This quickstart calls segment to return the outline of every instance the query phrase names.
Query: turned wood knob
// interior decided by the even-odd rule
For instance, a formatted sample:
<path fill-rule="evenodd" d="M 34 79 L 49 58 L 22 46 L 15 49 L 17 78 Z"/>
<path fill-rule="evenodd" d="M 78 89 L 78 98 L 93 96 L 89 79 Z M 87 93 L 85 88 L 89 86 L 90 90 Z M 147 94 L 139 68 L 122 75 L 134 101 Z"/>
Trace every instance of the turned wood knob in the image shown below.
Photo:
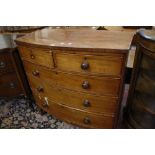
<path fill-rule="evenodd" d="M 3 61 L 0 61 L 0 68 L 5 68 L 6 65 L 5 64 Z"/>
<path fill-rule="evenodd" d="M 35 59 L 35 56 L 32 54 L 30 55 L 31 59 Z"/>
<path fill-rule="evenodd" d="M 90 86 L 88 81 L 84 81 L 82 85 L 82 88 L 87 89 L 90 87 Z"/>
<path fill-rule="evenodd" d="M 38 86 L 40 87 L 37 87 L 37 91 L 39 92 L 43 92 L 44 90 L 42 86 Z"/>
<path fill-rule="evenodd" d="M 85 117 L 83 121 L 85 124 L 90 124 L 91 122 L 90 118 L 89 117 Z"/>
<path fill-rule="evenodd" d="M 15 84 L 12 82 L 8 85 L 10 85 L 10 88 L 15 88 Z"/>
<path fill-rule="evenodd" d="M 89 63 L 88 62 L 84 62 L 81 64 L 81 68 L 84 70 L 87 70 L 89 67 Z"/>
<path fill-rule="evenodd" d="M 87 100 L 84 100 L 83 105 L 86 107 L 90 107 L 90 103 L 89 100 L 85 99 Z"/>
<path fill-rule="evenodd" d="M 35 76 L 39 76 L 39 71 L 35 70 L 37 71 L 33 71 L 32 74 Z"/>

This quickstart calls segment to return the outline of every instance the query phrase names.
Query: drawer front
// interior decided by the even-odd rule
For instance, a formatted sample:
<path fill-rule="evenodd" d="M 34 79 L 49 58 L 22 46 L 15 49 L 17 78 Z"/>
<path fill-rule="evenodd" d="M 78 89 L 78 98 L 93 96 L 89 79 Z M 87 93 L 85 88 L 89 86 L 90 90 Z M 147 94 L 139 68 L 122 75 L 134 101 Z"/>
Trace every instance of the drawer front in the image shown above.
<path fill-rule="evenodd" d="M 89 113 L 84 111 L 77 110 L 60 104 L 57 104 L 47 98 L 42 98 L 34 93 L 34 95 L 36 102 L 42 109 L 51 114 L 57 117 L 58 118 L 71 123 L 81 126 L 85 128 L 113 128 L 114 120 L 115 117 L 113 116 L 109 116 L 101 115 L 93 113 Z"/>
<path fill-rule="evenodd" d="M 13 72 L 14 70 L 13 64 L 11 58 L 10 54 L 7 52 L 4 53 L 4 51 L 1 55 L 0 53 L 0 76 L 4 74 L 4 73 Z"/>
<path fill-rule="evenodd" d="M 20 55 L 22 58 L 23 59 L 37 64 L 42 65 L 46 67 L 52 68 L 54 67 L 53 63 L 53 59 L 51 50 L 44 49 L 38 48 L 29 48 L 21 46 L 19 48 Z"/>
<path fill-rule="evenodd" d="M 77 91 L 94 94 L 101 95 L 107 95 L 114 96 L 118 96 L 119 92 L 120 79 L 119 78 L 101 77 L 92 76 L 78 75 L 66 73 L 59 72 L 55 72 L 39 66 L 24 62 L 25 69 L 27 74 L 27 76 L 32 75 L 35 79 L 39 79 L 45 82 L 45 81 L 50 85 L 52 86 L 55 85 L 58 87 L 64 88 L 72 90 Z M 29 82 L 31 80 L 30 76 L 29 78 Z M 36 74 L 37 72 L 37 76 Z"/>
<path fill-rule="evenodd" d="M 21 94 L 23 93 L 21 92 L 23 92 L 21 88 L 18 80 L 15 73 L 9 73 L 11 74 L 6 74 L 2 76 L 0 76 L 0 97 L 8 97 L 15 96 Z"/>
<path fill-rule="evenodd" d="M 39 95 L 43 97 L 47 97 L 51 99 L 53 101 L 57 103 L 60 103 L 65 105 L 71 107 L 78 109 L 82 109 L 86 111 L 100 113 L 108 113 L 112 114 L 116 113 L 118 106 L 118 100 L 119 99 L 106 96 L 97 96 L 84 93 L 79 93 L 72 91 L 64 89 L 56 88 L 49 86 L 49 84 L 45 82 L 43 83 L 39 80 L 34 80 L 33 77 L 29 76 L 30 80 L 30 83 L 32 91 Z"/>
<path fill-rule="evenodd" d="M 122 71 L 123 60 L 123 56 L 114 54 L 113 55 L 111 54 L 102 56 L 88 55 L 71 54 L 65 53 L 58 53 L 60 52 L 53 54 L 55 55 L 56 63 L 57 68 L 64 71 L 71 71 L 88 73 L 101 74 L 116 76 L 120 76 Z"/>

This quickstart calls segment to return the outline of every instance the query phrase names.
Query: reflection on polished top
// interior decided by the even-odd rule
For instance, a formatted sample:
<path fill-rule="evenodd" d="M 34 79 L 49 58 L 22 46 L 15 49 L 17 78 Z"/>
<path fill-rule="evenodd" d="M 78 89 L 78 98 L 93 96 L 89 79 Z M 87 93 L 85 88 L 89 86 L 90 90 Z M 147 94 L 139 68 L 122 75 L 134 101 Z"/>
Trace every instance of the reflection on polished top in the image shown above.
<path fill-rule="evenodd" d="M 131 44 L 134 33 L 135 32 L 127 32 L 115 31 L 95 30 L 88 30 L 82 29 L 84 30 L 66 29 L 53 29 L 49 27 L 42 30 L 39 30 L 19 38 L 17 40 L 18 43 L 24 43 L 33 44 L 51 47 L 55 48 L 58 47 L 80 48 L 107 49 L 129 50 Z"/>

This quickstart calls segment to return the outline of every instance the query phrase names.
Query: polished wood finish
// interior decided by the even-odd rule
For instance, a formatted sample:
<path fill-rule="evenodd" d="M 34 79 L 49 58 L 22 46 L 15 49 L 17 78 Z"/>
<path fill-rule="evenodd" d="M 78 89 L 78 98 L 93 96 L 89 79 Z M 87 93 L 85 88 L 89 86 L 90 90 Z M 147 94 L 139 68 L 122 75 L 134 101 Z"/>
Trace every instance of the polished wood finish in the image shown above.
<path fill-rule="evenodd" d="M 82 92 L 96 94 L 100 95 L 104 95 L 104 94 L 112 96 L 112 95 L 116 96 L 119 94 L 120 78 L 115 77 L 111 77 L 89 76 L 81 74 L 76 74 L 65 72 L 56 71 L 50 72 L 52 71 L 41 66 L 37 66 L 33 64 L 31 64 L 25 61 L 23 61 L 24 63 L 25 69 L 28 74 L 33 75 L 33 77 L 35 80 L 40 79 L 41 83 L 43 82 L 47 82 L 49 86 L 50 85 L 52 86 L 54 85 L 58 87 L 63 88 L 69 89 Z M 34 71 L 36 71 L 40 74 L 36 76 L 34 75 Z"/>
<path fill-rule="evenodd" d="M 22 92 L 21 93 L 26 97 L 30 99 L 32 99 L 32 94 L 31 90 L 29 86 L 28 80 L 27 80 L 23 65 L 23 64 L 22 62 L 17 48 L 15 48 L 11 54 L 12 54 L 12 61 L 14 65 L 15 71 L 21 87 L 22 88 Z"/>
<path fill-rule="evenodd" d="M 112 31 L 86 30 L 82 30 L 62 29 L 53 29 L 49 27 L 40 31 L 37 31 L 33 33 L 28 34 L 22 37 L 17 40 L 19 46 L 20 43 L 31 46 L 36 45 L 44 47 L 49 47 L 53 49 L 66 49 L 64 48 L 71 49 L 83 49 L 83 51 L 89 50 L 93 50 L 98 49 L 98 53 L 102 49 L 107 50 L 109 53 L 109 50 L 113 50 L 113 52 L 117 52 L 117 50 L 127 50 L 131 47 L 130 46 L 134 32 L 126 32 Z"/>
<path fill-rule="evenodd" d="M 136 38 L 136 46 L 137 44 L 136 56 L 134 65 L 134 69 L 132 77 L 132 80 L 129 93 L 127 108 L 127 116 L 126 121 L 127 127 L 134 128 L 155 128 L 155 105 L 154 107 L 155 96 L 154 91 L 155 93 L 155 32 L 153 31 L 147 31 L 141 30 L 137 33 Z"/>
<path fill-rule="evenodd" d="M 56 116 L 58 118 L 80 126 L 86 128 L 116 128 L 118 123 L 120 106 L 122 95 L 126 61 L 133 35 L 132 33 L 100 31 L 94 30 L 76 30 L 64 29 L 55 30 L 48 28 L 27 35 L 16 40 L 17 43 L 29 83 L 37 104 L 43 109 L 49 113 Z M 31 51 L 37 49 L 31 58 Z M 38 61 L 34 61 L 34 57 L 39 57 Z"/>
<path fill-rule="evenodd" d="M 51 50 L 42 49 L 38 48 L 31 48 L 23 47 L 19 47 L 21 58 L 22 56 L 22 59 L 35 63 L 37 63 L 37 64 L 51 68 L 53 68 L 53 61 L 51 61 L 52 59 L 52 54 Z"/>
<path fill-rule="evenodd" d="M 43 109 L 48 112 L 51 113 L 57 117 L 57 118 L 66 120 L 71 123 L 76 124 L 77 124 L 80 126 L 87 128 L 113 128 L 114 116 L 111 116 L 102 114 L 90 113 L 82 110 L 78 110 L 74 108 L 69 107 L 58 103 L 55 103 L 49 99 L 48 100 L 48 104 L 43 102 L 45 102 L 44 100 L 46 99 L 42 98 L 39 98 L 37 94 L 36 96 L 35 93 L 33 93 L 37 104 Z"/>
<path fill-rule="evenodd" d="M 50 98 L 57 103 L 61 103 L 78 109 L 83 109 L 92 112 L 96 112 L 113 114 L 116 113 L 118 104 L 117 102 L 118 98 L 117 97 L 105 96 L 101 96 L 93 95 L 89 94 L 66 89 L 58 88 L 48 84 L 48 82 L 40 82 L 43 80 L 36 79 L 30 75 L 28 75 L 28 77 L 32 91 L 36 93 L 34 94 L 38 94 L 38 96 L 42 96 Z M 43 89 L 41 90 L 37 90 L 41 88 Z M 90 103 L 85 103 L 85 102 L 89 102 Z M 38 85 L 39 84 L 41 85 Z"/>
<path fill-rule="evenodd" d="M 77 54 L 70 54 L 61 52 L 57 52 L 56 54 L 55 52 L 55 58 L 57 66 L 58 69 L 68 71 L 72 71 L 88 73 L 111 75 L 116 76 L 120 76 L 122 71 L 122 68 L 121 68 L 123 60 L 123 55 L 106 54 L 104 55 L 95 55 Z"/>

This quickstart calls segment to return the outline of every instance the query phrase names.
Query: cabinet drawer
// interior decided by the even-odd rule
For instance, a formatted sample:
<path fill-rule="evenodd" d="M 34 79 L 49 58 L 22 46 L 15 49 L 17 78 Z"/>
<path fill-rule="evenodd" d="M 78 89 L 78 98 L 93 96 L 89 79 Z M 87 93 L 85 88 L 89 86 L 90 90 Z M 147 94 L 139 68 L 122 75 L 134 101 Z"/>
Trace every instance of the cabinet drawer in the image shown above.
<path fill-rule="evenodd" d="M 6 52 L 2 52 L 1 54 L 0 52 L 0 76 L 4 74 L 5 73 L 13 72 L 14 70 L 14 69 L 11 57 L 10 53 Z"/>
<path fill-rule="evenodd" d="M 116 76 L 120 76 L 122 71 L 122 69 L 123 55 L 113 54 L 104 55 L 100 56 L 92 55 L 84 55 L 63 53 L 57 52 L 56 54 L 55 52 L 56 65 L 58 69 L 66 71 L 71 71 L 87 73 L 102 74 Z"/>
<path fill-rule="evenodd" d="M 34 92 L 34 95 L 36 102 L 42 109 L 51 114 L 57 117 L 58 118 L 71 123 L 76 124 L 85 128 L 113 128 L 114 120 L 115 117 L 111 115 L 101 115 L 94 113 L 90 113 L 83 111 L 74 109 L 60 104 L 56 104 L 56 103 L 52 101 L 47 98 L 43 98 L 39 97 Z"/>
<path fill-rule="evenodd" d="M 19 49 L 20 55 L 22 58 L 23 59 L 37 64 L 45 66 L 51 68 L 53 68 L 54 64 L 53 66 L 53 59 L 51 50 L 44 49 L 38 48 L 29 48 L 22 46 L 18 47 Z"/>
<path fill-rule="evenodd" d="M 14 96 L 18 95 L 22 93 L 22 90 L 20 86 L 19 82 L 15 73 L 9 73 L 11 74 L 6 74 L 0 77 L 0 97 L 5 97 Z"/>
<path fill-rule="evenodd" d="M 100 113 L 108 113 L 113 114 L 117 112 L 118 104 L 118 99 L 113 97 L 103 96 L 97 96 L 84 93 L 79 93 L 72 91 L 64 89 L 56 88 L 49 86 L 48 83 L 42 83 L 41 81 L 37 80 L 32 80 L 32 78 L 30 83 L 32 91 L 39 95 L 43 97 L 47 97 L 54 101 L 54 102 L 63 104 L 64 105 L 78 109 L 82 109 L 86 111 Z M 40 87 L 40 91 L 39 89 Z"/>
<path fill-rule="evenodd" d="M 32 79 L 32 78 L 36 79 L 40 79 L 40 80 L 45 82 L 49 84 L 47 85 L 56 86 L 62 88 L 64 88 L 76 91 L 101 95 L 111 95 L 118 96 L 119 92 L 120 80 L 119 78 L 103 77 L 89 76 L 83 75 L 79 75 L 60 72 L 56 72 L 49 70 L 46 69 L 46 68 L 32 64 L 24 62 L 25 69 L 30 82 Z M 36 73 L 37 71 L 37 75 L 35 75 L 33 74 Z"/>

